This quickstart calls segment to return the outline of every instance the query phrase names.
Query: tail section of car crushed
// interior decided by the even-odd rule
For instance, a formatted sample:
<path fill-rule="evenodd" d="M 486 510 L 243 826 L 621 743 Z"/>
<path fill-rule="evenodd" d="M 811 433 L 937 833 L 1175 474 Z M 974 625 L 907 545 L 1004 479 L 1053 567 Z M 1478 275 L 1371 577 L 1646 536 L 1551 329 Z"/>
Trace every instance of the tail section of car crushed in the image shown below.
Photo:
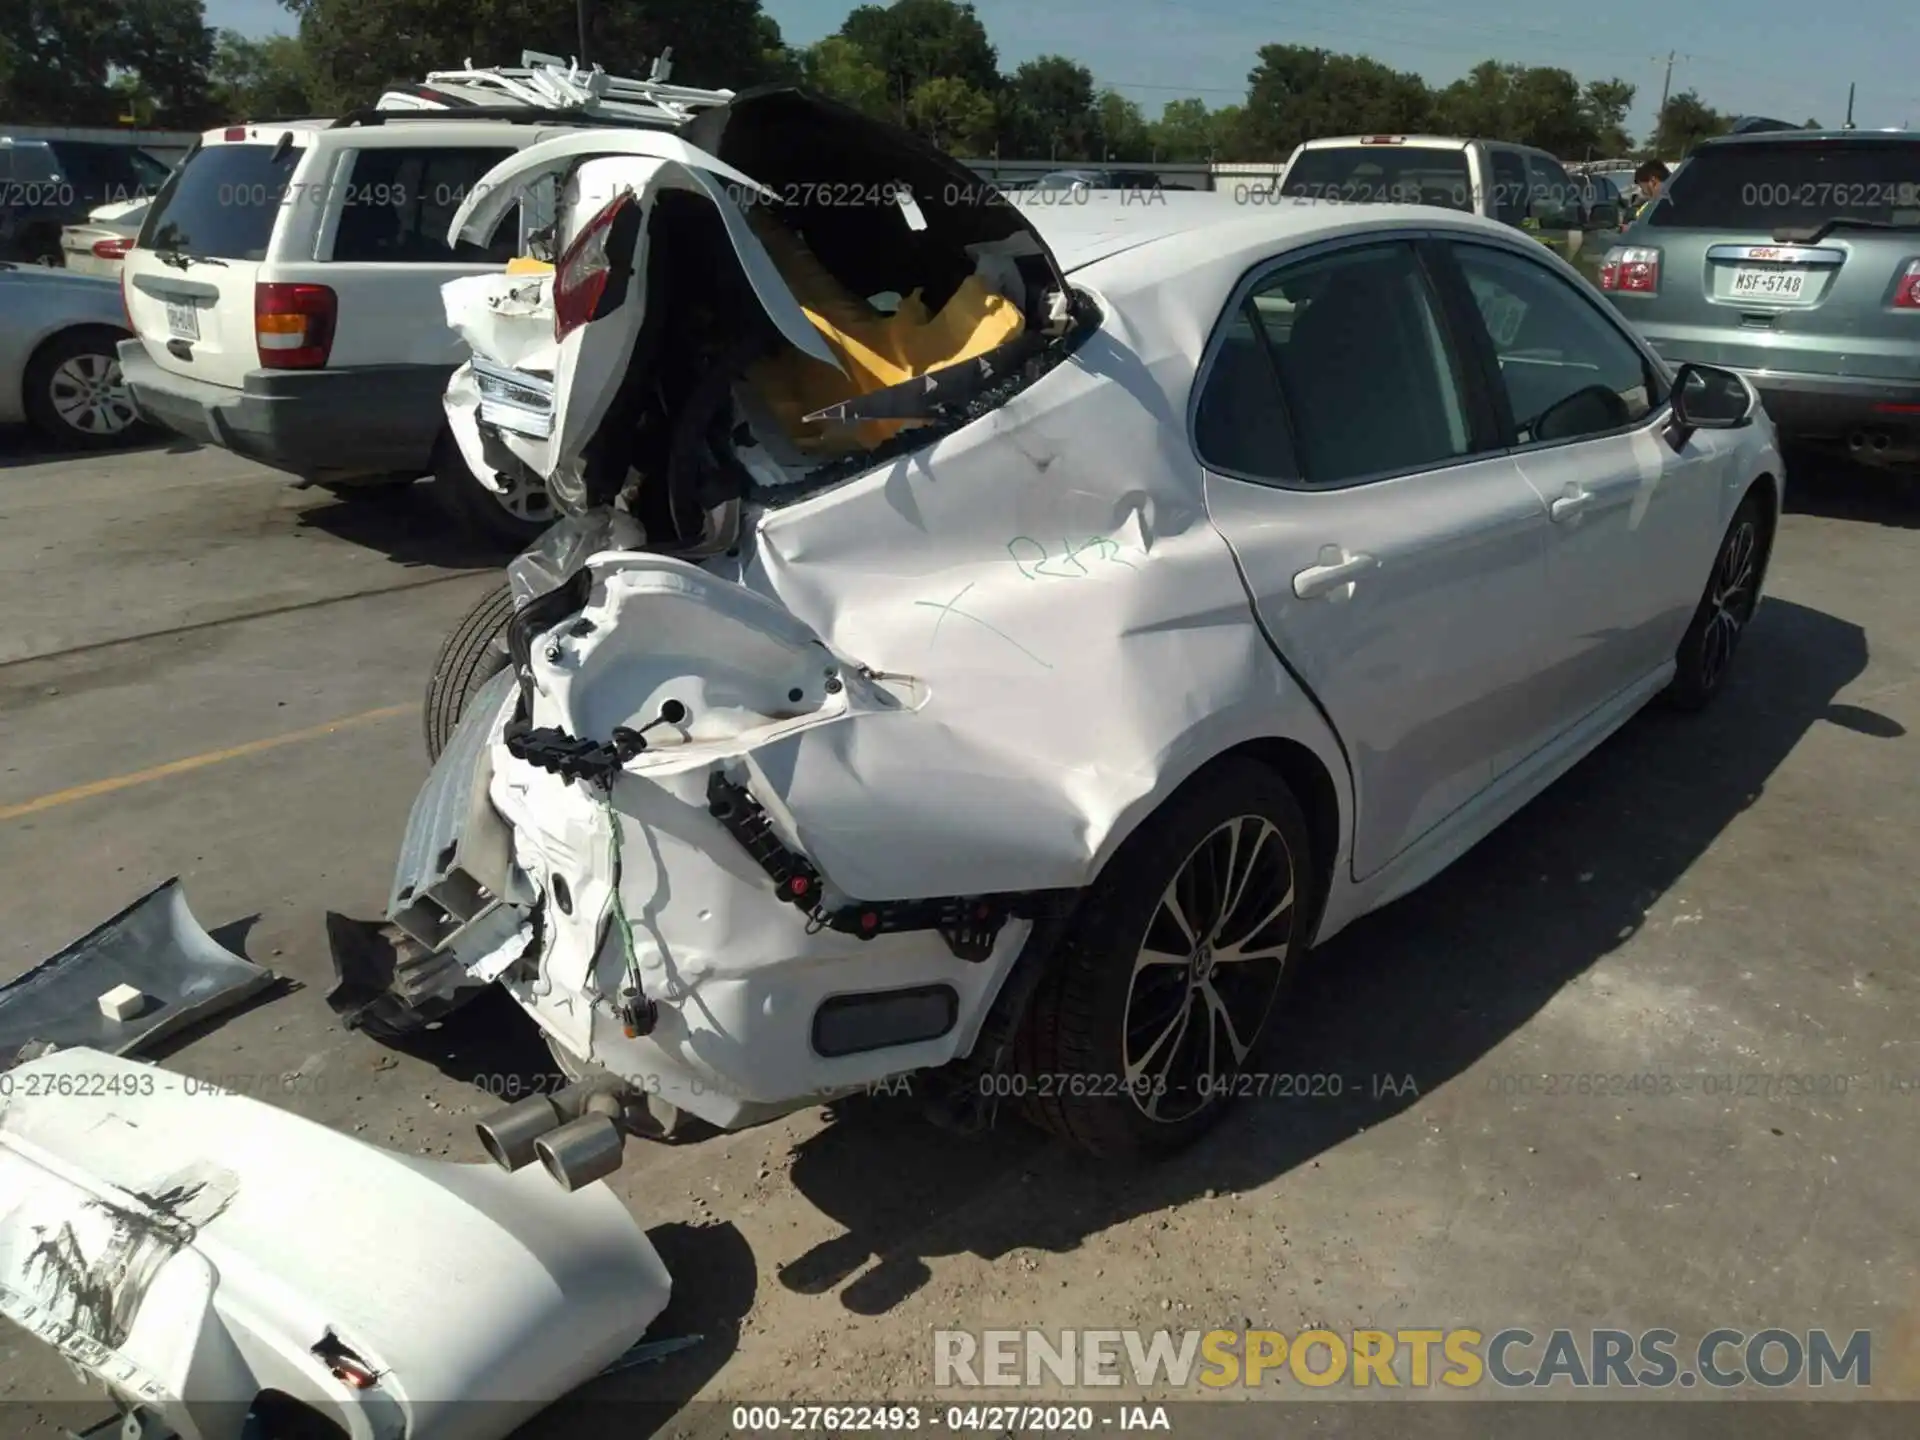
<path fill-rule="evenodd" d="M 686 1114 L 729 1128 L 909 1073 L 949 1121 L 987 1123 L 985 1074 L 1041 1066 L 1059 1085 L 1034 1118 L 1099 1154 L 1167 1152 L 1214 1123 L 1308 946 L 1432 876 L 1662 691 L 1697 705 L 1715 696 L 1763 580 L 1782 467 L 1751 386 L 1721 369 L 1667 369 L 1566 262 L 1494 220 L 1397 205 L 1140 206 L 1116 195 L 1069 208 L 1015 205 L 909 135 L 803 91 L 749 91 L 668 136 L 571 137 L 521 151 L 451 223 L 481 245 L 520 187 L 556 182 L 562 199 L 553 272 L 468 282 L 447 296 L 477 349 L 448 392 L 449 421 L 472 463 L 544 483 L 567 516 L 508 570 L 513 604 L 481 603 L 501 643 L 466 637 L 429 692 L 429 714 L 459 714 L 415 810 L 384 925 L 340 921 L 338 1009 L 371 1029 L 402 1031 L 499 982 L 540 1026 L 575 1089 L 510 1108 L 481 1126 L 496 1159 L 582 1183 L 620 1164 L 619 1134 L 662 1134 Z"/>

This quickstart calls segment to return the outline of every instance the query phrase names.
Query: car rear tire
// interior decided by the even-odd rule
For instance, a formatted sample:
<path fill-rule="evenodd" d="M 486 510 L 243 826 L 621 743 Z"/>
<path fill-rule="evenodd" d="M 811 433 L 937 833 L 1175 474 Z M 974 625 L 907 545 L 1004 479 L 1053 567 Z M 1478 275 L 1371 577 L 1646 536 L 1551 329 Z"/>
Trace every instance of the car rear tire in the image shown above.
<path fill-rule="evenodd" d="M 1021 1033 L 1020 1064 L 1009 1080 L 1039 1125 L 1094 1155 L 1139 1158 L 1169 1154 L 1201 1138 L 1224 1114 L 1308 943 L 1317 883 L 1303 811 L 1283 779 L 1255 761 L 1232 758 L 1208 768 L 1124 843 L 1083 898 L 1052 967 L 1036 994 Z"/>
<path fill-rule="evenodd" d="M 149 428 L 142 422 L 121 374 L 117 350 L 122 334 L 104 326 L 80 326 L 58 333 L 43 343 L 30 360 L 24 376 L 24 401 L 34 428 L 55 444 L 79 448 L 99 448 L 130 443 L 145 436 Z"/>
<path fill-rule="evenodd" d="M 495 493 L 473 473 L 450 434 L 443 435 L 433 458 L 432 493 L 442 508 L 469 535 L 489 545 L 519 552 L 545 531 L 559 515 L 543 490 L 525 489 L 508 498 Z"/>
<path fill-rule="evenodd" d="M 1755 610 L 1772 543 L 1772 524 L 1758 485 L 1738 506 L 1718 549 L 1700 603 L 1676 654 L 1676 673 L 1663 696 L 1674 709 L 1690 712 L 1703 710 L 1724 687 L 1740 639 Z"/>
<path fill-rule="evenodd" d="M 514 611 L 510 589 L 504 585 L 486 593 L 466 614 L 442 643 L 427 685 L 422 718 L 429 761 L 437 761 L 475 693 L 510 664 L 505 631 Z"/>

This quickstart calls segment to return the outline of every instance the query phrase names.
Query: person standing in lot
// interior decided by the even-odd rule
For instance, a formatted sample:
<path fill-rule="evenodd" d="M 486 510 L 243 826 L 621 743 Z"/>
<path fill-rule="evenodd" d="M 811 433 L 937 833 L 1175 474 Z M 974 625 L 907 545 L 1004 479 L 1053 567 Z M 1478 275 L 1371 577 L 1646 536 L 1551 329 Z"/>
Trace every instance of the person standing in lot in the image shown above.
<path fill-rule="evenodd" d="M 1633 223 L 1658 196 L 1665 181 L 1670 173 L 1667 166 L 1657 158 L 1645 162 L 1635 171 L 1634 178 L 1638 193 L 1638 197 L 1623 218 L 1622 230 Z"/>

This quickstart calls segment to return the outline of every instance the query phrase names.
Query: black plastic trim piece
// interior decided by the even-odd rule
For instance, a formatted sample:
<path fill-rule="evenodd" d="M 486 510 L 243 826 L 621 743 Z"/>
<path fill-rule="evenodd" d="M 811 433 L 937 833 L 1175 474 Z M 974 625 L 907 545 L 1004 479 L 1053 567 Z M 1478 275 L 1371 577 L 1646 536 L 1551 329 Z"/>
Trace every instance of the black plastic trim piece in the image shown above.
<path fill-rule="evenodd" d="M 774 883 L 779 898 L 806 913 L 810 930 L 829 929 L 865 940 L 885 933 L 937 930 L 955 957 L 976 964 L 989 958 L 1009 918 L 1036 919 L 1064 911 L 1070 905 L 1073 892 L 1048 891 L 873 902 L 854 900 L 829 910 L 823 903 L 821 876 L 806 858 L 789 849 L 775 834 L 763 808 L 744 787 L 729 781 L 716 769 L 708 779 L 708 812 L 729 831 Z"/>
<path fill-rule="evenodd" d="M 824 1058 L 835 1058 L 937 1039 L 951 1032 L 958 1021 L 959 997 L 951 985 L 935 984 L 880 991 L 850 993 L 828 997 L 816 1010 L 810 1031 L 813 1051 Z"/>

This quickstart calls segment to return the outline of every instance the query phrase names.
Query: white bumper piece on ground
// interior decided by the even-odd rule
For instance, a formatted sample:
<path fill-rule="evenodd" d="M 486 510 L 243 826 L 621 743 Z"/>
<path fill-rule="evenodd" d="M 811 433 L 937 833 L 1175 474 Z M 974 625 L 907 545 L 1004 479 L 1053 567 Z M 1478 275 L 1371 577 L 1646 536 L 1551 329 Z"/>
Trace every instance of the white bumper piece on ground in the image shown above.
<path fill-rule="evenodd" d="M 595 1375 L 629 1349 L 668 1302 L 670 1277 L 620 1199 L 598 1184 L 568 1195 L 539 1172 L 437 1162 L 388 1152 L 262 1103 L 202 1087 L 182 1074 L 75 1048 L 0 1072 L 0 1312 L 50 1344 L 129 1407 L 142 1407 L 189 1440 L 235 1440 L 254 1397 L 276 1391 L 339 1422 L 355 1440 L 492 1440 Z"/>

